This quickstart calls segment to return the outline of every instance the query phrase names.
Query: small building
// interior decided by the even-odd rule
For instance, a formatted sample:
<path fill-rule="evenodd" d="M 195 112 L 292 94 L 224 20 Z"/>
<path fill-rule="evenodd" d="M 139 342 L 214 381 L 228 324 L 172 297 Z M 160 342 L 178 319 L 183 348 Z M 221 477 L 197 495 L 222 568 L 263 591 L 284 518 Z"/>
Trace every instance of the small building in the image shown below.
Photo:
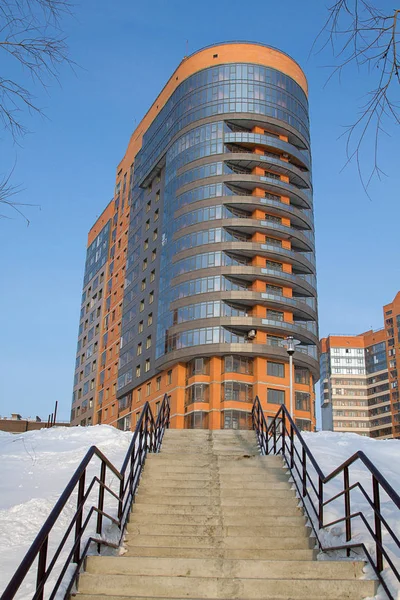
<path fill-rule="evenodd" d="M 19 413 L 12 413 L 10 417 L 0 417 L 0 431 L 17 434 L 29 431 L 44 429 L 49 427 L 47 420 L 43 421 L 38 415 L 33 419 L 29 417 L 24 419 Z M 57 422 L 52 426 L 65 427 L 70 427 L 70 422 Z"/>

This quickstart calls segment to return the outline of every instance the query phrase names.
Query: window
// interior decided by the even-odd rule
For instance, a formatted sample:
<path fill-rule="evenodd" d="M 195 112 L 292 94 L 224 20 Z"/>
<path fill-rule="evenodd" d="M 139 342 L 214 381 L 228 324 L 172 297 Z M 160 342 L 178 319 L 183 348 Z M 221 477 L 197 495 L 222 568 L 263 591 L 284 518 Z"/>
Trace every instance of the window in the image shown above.
<path fill-rule="evenodd" d="M 185 405 L 189 405 L 195 402 L 209 402 L 209 385 L 200 383 L 199 384 L 195 384 L 191 386 L 185 390 Z"/>
<path fill-rule="evenodd" d="M 144 291 L 146 288 L 146 279 L 143 279 L 141 283 L 141 291 Z"/>
<path fill-rule="evenodd" d="M 282 296 L 283 294 L 283 288 L 278 286 L 275 286 L 271 284 L 266 284 L 266 292 L 271 294 L 276 295 Z"/>
<path fill-rule="evenodd" d="M 149 326 L 152 325 L 153 320 L 153 316 L 152 313 L 149 313 L 147 321 L 147 325 Z"/>
<path fill-rule="evenodd" d="M 156 258 L 157 254 L 157 250 L 155 248 L 152 252 L 151 257 L 151 261 L 153 262 Z"/>
<path fill-rule="evenodd" d="M 299 430 L 302 431 L 311 431 L 311 423 L 309 420 L 303 419 L 295 419 L 295 423 Z M 341 424 L 337 424 L 340 426 L 341 426 Z"/>
<path fill-rule="evenodd" d="M 157 417 L 160 411 L 160 401 L 156 402 L 155 409 L 156 407 L 156 417 Z"/>
<path fill-rule="evenodd" d="M 281 363 L 279 363 L 268 361 L 267 366 L 267 374 L 271 376 L 284 378 L 285 374 L 285 365 Z"/>
<path fill-rule="evenodd" d="M 227 381 L 223 383 L 222 394 L 222 400 L 227 401 L 233 401 L 252 402 L 253 398 L 253 386 L 250 384 L 234 381 Z"/>
<path fill-rule="evenodd" d="M 267 236 L 265 238 L 265 243 L 272 246 L 278 247 L 282 247 L 282 241 L 278 239 Z"/>
<path fill-rule="evenodd" d="M 145 372 L 148 372 L 150 369 L 150 359 L 147 359 L 145 363 Z"/>
<path fill-rule="evenodd" d="M 157 209 L 154 214 L 154 221 L 157 221 L 159 217 L 159 209 Z"/>
<path fill-rule="evenodd" d="M 157 376 L 156 383 L 156 390 L 160 390 L 161 386 L 161 376 L 159 376 L 158 378 Z"/>
<path fill-rule="evenodd" d="M 284 404 L 285 398 L 285 392 L 282 390 L 273 389 L 269 388 L 267 394 L 267 401 L 268 403 L 279 404 Z"/>
<path fill-rule="evenodd" d="M 309 411 L 310 409 L 310 394 L 305 392 L 300 392 L 296 391 L 295 394 L 295 404 L 296 410 Z"/>
<path fill-rule="evenodd" d="M 310 381 L 310 374 L 308 370 L 304 368 L 296 366 L 295 367 L 295 383 L 307 385 L 309 385 Z"/>
<path fill-rule="evenodd" d="M 171 385 L 172 383 L 172 370 L 169 370 L 167 374 L 167 385 Z"/>
<path fill-rule="evenodd" d="M 155 270 L 152 270 L 150 274 L 150 282 L 153 282 L 155 279 Z"/>
<path fill-rule="evenodd" d="M 155 241 L 157 239 L 158 235 L 158 229 L 155 229 L 153 232 L 153 241 Z"/>
<path fill-rule="evenodd" d="M 284 314 L 283 312 L 270 309 L 267 309 L 267 318 L 271 320 L 278 321 L 283 321 L 284 319 Z"/>
<path fill-rule="evenodd" d="M 160 191 L 158 191 L 156 193 L 155 200 L 157 203 L 160 199 Z"/>
<path fill-rule="evenodd" d="M 140 377 L 141 373 L 141 369 L 140 365 L 137 365 L 136 370 L 136 376 L 137 378 Z"/>
<path fill-rule="evenodd" d="M 146 396 L 149 396 L 151 393 L 151 382 L 150 382 L 146 384 Z"/>
<path fill-rule="evenodd" d="M 143 298 L 140 302 L 140 312 L 143 312 L 145 307 L 145 302 Z"/>
<path fill-rule="evenodd" d="M 147 258 L 143 260 L 142 267 L 142 271 L 143 271 L 147 268 L 147 264 L 148 264 Z"/>
<path fill-rule="evenodd" d="M 145 224 L 145 229 L 147 232 L 150 228 L 150 220 L 147 220 Z"/>
<path fill-rule="evenodd" d="M 144 250 L 147 250 L 149 246 L 149 241 L 147 238 L 144 242 Z"/>
<path fill-rule="evenodd" d="M 140 402 L 142 397 L 142 390 L 140 387 L 137 391 L 137 402 Z"/>
<path fill-rule="evenodd" d="M 266 260 L 266 267 L 269 269 L 279 271 L 283 271 L 283 264 L 274 261 Z"/>
<path fill-rule="evenodd" d="M 149 297 L 149 304 L 152 304 L 154 300 L 154 292 L 150 292 Z"/>
<path fill-rule="evenodd" d="M 137 355 L 141 355 L 142 353 L 142 343 L 139 343 L 137 346 Z"/>
<path fill-rule="evenodd" d="M 253 361 L 251 358 L 243 357 L 235 355 L 229 355 L 224 357 L 224 372 L 231 372 L 247 374 L 253 374 Z"/>
<path fill-rule="evenodd" d="M 205 358 L 196 358 L 187 363 L 187 377 L 191 377 L 195 375 L 204 374 L 209 375 L 209 360 Z"/>
<path fill-rule="evenodd" d="M 149 349 L 150 348 L 152 343 L 151 336 L 148 336 L 146 340 L 146 349 Z"/>
<path fill-rule="evenodd" d="M 150 211 L 151 207 L 151 200 L 147 202 L 146 207 L 146 213 Z"/>
<path fill-rule="evenodd" d="M 138 325 L 138 333 L 142 333 L 143 332 L 143 328 L 144 326 L 143 321 L 140 321 Z"/>

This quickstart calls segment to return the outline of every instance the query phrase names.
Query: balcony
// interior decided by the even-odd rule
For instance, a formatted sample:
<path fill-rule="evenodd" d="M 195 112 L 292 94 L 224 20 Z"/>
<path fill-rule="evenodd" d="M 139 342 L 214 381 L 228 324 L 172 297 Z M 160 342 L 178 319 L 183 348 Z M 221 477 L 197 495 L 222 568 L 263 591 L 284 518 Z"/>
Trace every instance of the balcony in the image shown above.
<path fill-rule="evenodd" d="M 306 152 L 303 152 L 295 146 L 276 137 L 267 135 L 244 132 L 236 132 L 234 133 L 225 133 L 224 138 L 224 143 L 237 144 L 249 144 L 272 148 L 280 150 L 285 153 L 286 153 L 295 160 L 296 164 L 300 162 L 300 166 L 309 169 L 311 168 L 310 160 Z"/>

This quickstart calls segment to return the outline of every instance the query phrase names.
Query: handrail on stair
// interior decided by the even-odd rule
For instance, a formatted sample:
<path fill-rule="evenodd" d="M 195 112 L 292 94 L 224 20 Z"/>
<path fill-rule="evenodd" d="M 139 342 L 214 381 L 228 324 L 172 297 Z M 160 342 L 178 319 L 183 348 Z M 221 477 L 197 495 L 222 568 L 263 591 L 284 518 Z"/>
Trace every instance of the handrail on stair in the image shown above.
<path fill-rule="evenodd" d="M 362 549 L 390 600 L 396 600 L 381 574 L 386 565 L 400 583 L 400 574 L 389 554 L 388 547 L 391 542 L 400 550 L 400 541 L 387 522 L 381 512 L 381 492 L 383 491 L 396 508 L 400 511 L 400 497 L 382 474 L 362 451 L 358 451 L 328 475 L 325 476 L 286 407 L 283 404 L 268 425 L 258 396 L 255 397 L 252 410 L 252 424 L 257 436 L 260 450 L 263 455 L 282 455 L 289 470 L 321 551 L 326 552 L 345 550 L 348 557 L 353 549 Z M 321 532 L 332 526 L 345 522 L 346 544 L 338 546 L 323 546 L 321 539 Z M 372 498 L 359 481 L 350 485 L 349 467 L 358 461 L 362 462 L 371 475 L 372 481 Z M 352 543 L 352 521 L 357 518 L 361 519 L 374 543 L 375 547 L 374 556 L 369 552 L 364 543 Z M 351 493 L 354 489 L 360 491 L 373 511 L 373 527 L 369 522 L 367 516 L 362 512 L 351 512 Z M 342 496 L 344 500 L 343 517 L 327 524 L 324 520 L 324 507 Z M 325 485 L 343 472 L 343 489 L 332 497 L 324 499 Z M 314 482 L 310 468 L 310 464 L 315 472 L 318 483 Z M 387 534 L 383 536 L 382 527 Z"/>
<path fill-rule="evenodd" d="M 139 418 L 121 470 L 117 469 L 95 445 L 91 447 L 74 473 L 3 593 L 0 600 L 12 600 L 15 596 L 31 569 L 36 569 L 36 585 L 31 600 L 43 600 L 45 592 L 49 600 L 53 600 L 61 590 L 67 599 L 77 579 L 90 547 L 94 542 L 99 548 L 104 545 L 116 548 L 120 546 L 128 521 L 132 504 L 148 452 L 154 453 L 159 452 L 165 430 L 169 427 L 170 413 L 169 397 L 165 395 L 155 421 L 148 401 L 144 406 Z M 49 560 L 49 538 L 55 525 L 69 501 L 75 501 L 76 496 L 76 510 L 57 548 Z M 117 543 L 107 541 L 103 524 L 104 517 L 119 529 L 119 539 Z M 100 461 L 100 476 L 94 475 L 90 483 L 86 485 L 87 468 L 95 457 Z M 92 516 L 96 516 L 96 535 L 84 536 L 85 532 L 92 521 Z M 113 490 L 107 479 L 107 475 L 116 477 L 119 491 Z M 105 507 L 105 492 L 108 492 L 108 503 L 114 505 Z M 55 582 L 48 579 L 57 577 Z"/>

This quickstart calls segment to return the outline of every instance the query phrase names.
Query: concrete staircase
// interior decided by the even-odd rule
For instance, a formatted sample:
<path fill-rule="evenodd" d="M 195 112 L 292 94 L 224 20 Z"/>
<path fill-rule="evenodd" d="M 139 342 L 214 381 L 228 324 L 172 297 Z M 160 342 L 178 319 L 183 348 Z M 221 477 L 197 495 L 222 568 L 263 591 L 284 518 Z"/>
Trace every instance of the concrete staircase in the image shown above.
<path fill-rule="evenodd" d="M 363 562 L 316 561 L 315 544 L 284 469 L 282 459 L 276 456 L 263 457 L 259 455 L 254 431 L 226 431 L 168 430 L 165 435 L 161 453 L 148 456 L 126 536 L 126 554 L 118 557 L 91 557 L 87 558 L 86 571 L 80 576 L 77 600 L 187 599 L 294 599 L 360 599 L 376 595 L 376 582 L 362 579 Z"/>

